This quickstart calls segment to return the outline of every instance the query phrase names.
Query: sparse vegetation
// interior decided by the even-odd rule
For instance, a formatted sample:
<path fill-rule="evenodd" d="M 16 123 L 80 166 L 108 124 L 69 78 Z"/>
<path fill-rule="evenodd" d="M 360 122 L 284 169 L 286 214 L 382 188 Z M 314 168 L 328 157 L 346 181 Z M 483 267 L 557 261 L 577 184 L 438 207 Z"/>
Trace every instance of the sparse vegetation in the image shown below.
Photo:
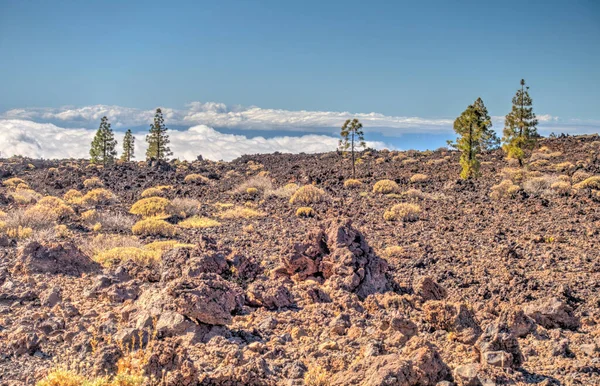
<path fill-rule="evenodd" d="M 148 217 L 139 221 L 133 225 L 132 229 L 132 233 L 136 235 L 153 236 L 166 236 L 164 237 L 174 236 L 177 232 L 176 227 L 169 223 L 159 218 L 152 217 Z"/>
<path fill-rule="evenodd" d="M 490 194 L 490 197 L 494 199 L 513 198 L 520 189 L 518 185 L 513 184 L 512 180 L 504 180 L 496 185 L 492 186 Z"/>
<path fill-rule="evenodd" d="M 181 221 L 177 226 L 188 229 L 199 229 L 215 227 L 221 226 L 221 223 L 213 219 L 208 218 L 204 217 L 194 216 Z"/>
<path fill-rule="evenodd" d="M 397 183 L 394 181 L 387 179 L 383 180 L 381 180 L 376 183 L 373 187 L 373 192 L 376 193 L 384 194 L 395 193 L 399 191 L 399 187 Z"/>
<path fill-rule="evenodd" d="M 399 203 L 390 208 L 387 212 L 386 210 L 383 217 L 387 221 L 402 221 L 406 222 L 419 220 L 418 219 L 421 212 L 421 208 L 418 204 L 404 203 Z"/>
<path fill-rule="evenodd" d="M 242 218 L 247 219 L 253 218 L 264 217 L 265 215 L 264 213 L 251 208 L 245 207 L 239 207 L 239 206 L 224 211 L 219 213 L 218 216 L 222 219 L 238 219 Z"/>
<path fill-rule="evenodd" d="M 314 204 L 318 203 L 322 201 L 325 194 L 323 190 L 316 187 L 312 185 L 306 185 L 301 187 L 294 193 L 290 199 L 290 203 L 293 204 L 297 203 L 302 204 Z"/>
<path fill-rule="evenodd" d="M 600 189 L 600 175 L 596 176 L 593 176 L 588 178 L 574 185 L 573 184 L 573 188 L 578 189 Z"/>

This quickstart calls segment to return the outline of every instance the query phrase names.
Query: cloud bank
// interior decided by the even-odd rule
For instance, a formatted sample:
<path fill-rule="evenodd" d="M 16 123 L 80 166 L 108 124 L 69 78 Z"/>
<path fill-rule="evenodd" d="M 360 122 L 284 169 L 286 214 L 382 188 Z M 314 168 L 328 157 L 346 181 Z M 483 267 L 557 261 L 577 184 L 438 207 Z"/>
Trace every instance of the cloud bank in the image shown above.
<path fill-rule="evenodd" d="M 205 125 L 196 125 L 186 130 L 169 132 L 171 142 L 170 146 L 175 158 L 193 160 L 200 154 L 207 159 L 228 161 L 245 154 L 270 153 L 274 152 L 295 153 L 303 152 L 310 153 L 334 151 L 339 143 L 337 138 L 323 135 L 285 136 L 270 138 L 257 137 L 251 138 L 241 135 L 223 134 Z M 39 123 L 26 120 L 0 119 L 0 157 L 8 157 L 16 154 L 34 158 L 89 158 L 89 147 L 95 133 L 95 129 L 73 128 L 64 128 L 48 123 Z M 146 148 L 145 138 L 137 135 L 135 153 L 138 160 L 144 159 Z M 379 149 L 391 147 L 382 142 L 367 142 L 368 146 Z M 124 133 L 116 131 L 116 137 L 120 145 Z"/>

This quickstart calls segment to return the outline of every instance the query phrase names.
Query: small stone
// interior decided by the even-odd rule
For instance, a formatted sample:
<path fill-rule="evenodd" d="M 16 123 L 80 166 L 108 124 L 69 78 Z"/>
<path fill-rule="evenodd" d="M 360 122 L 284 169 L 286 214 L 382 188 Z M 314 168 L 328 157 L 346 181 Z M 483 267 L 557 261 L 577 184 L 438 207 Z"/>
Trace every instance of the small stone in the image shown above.
<path fill-rule="evenodd" d="M 318 346 L 320 351 L 331 350 L 339 350 L 339 347 L 336 341 L 327 341 Z"/>
<path fill-rule="evenodd" d="M 454 377 L 457 382 L 459 386 L 476 386 L 480 383 L 477 376 L 480 368 L 480 364 L 473 363 L 459 366 L 455 368 L 454 373 Z"/>
<path fill-rule="evenodd" d="M 508 353 L 504 351 L 487 351 L 489 352 L 484 352 L 482 356 L 483 362 L 489 365 L 504 368 L 511 367 L 513 360 L 512 354 Z"/>

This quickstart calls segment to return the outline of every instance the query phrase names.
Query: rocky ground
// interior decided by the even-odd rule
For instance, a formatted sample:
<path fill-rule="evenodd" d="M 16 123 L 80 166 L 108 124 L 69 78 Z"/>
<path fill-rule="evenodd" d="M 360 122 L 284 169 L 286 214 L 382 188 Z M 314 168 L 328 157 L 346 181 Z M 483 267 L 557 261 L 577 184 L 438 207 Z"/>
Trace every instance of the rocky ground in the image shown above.
<path fill-rule="evenodd" d="M 458 154 L 444 149 L 433 152 L 368 152 L 362 155 L 356 174 L 361 183 L 349 187 L 349 164 L 336 153 L 309 155 L 278 154 L 245 156 L 230 163 L 203 161 L 162 164 L 128 163 L 99 167 L 76 160 L 48 161 L 13 158 L 0 161 L 0 218 L 0 385 L 34 384 L 59 367 L 89 378 L 128 370 L 142 375 L 146 385 L 156 380 L 171 385 L 600 385 L 600 182 L 593 181 L 600 173 L 600 137 L 589 136 L 541 140 L 523 170 L 506 160 L 500 150 L 481 156 L 481 179 L 460 181 Z M 166 236 L 148 234 L 132 235 L 132 227 L 142 216 L 128 213 L 147 188 L 169 186 L 153 194 L 162 195 L 180 209 L 168 209 L 160 216 L 174 230 Z M 398 203 L 412 204 L 415 213 L 392 220 L 383 214 Z M 64 206 L 53 201 L 50 219 L 40 214 L 44 195 L 65 198 Z M 72 189 L 82 194 L 104 188 L 114 195 L 104 200 L 82 200 Z M 315 197 L 289 199 L 296 189 L 307 184 L 318 188 Z M 186 227 L 182 221 L 193 216 L 215 220 L 217 224 Z M 391 194 L 372 191 L 377 180 L 392 179 Z M 298 207 L 312 207 L 308 217 L 296 216 Z M 155 255 L 150 243 L 168 240 Z M 498 187 L 502 180 L 511 180 L 513 190 Z"/>

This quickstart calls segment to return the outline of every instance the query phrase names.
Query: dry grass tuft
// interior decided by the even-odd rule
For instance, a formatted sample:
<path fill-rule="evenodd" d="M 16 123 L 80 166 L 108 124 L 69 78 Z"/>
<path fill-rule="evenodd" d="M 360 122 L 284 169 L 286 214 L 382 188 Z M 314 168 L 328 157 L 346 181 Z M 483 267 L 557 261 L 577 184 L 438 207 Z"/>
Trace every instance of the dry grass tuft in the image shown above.
<path fill-rule="evenodd" d="M 428 181 L 429 179 L 428 175 L 419 173 L 416 174 L 415 174 L 410 178 L 410 182 L 413 183 L 419 183 Z"/>
<path fill-rule="evenodd" d="M 253 218 L 264 217 L 265 215 L 264 213 L 250 208 L 237 206 L 231 209 L 226 210 L 218 214 L 221 219 L 238 219 L 242 218 L 246 219 Z"/>
<path fill-rule="evenodd" d="M 383 217 L 387 221 L 405 221 L 405 222 L 418 220 L 419 216 L 421 212 L 421 208 L 418 204 L 404 203 L 400 203 L 395 205 L 387 211 L 385 212 Z"/>
<path fill-rule="evenodd" d="M 492 186 L 490 196 L 492 199 L 513 198 L 520 189 L 518 185 L 513 184 L 512 180 L 504 180 L 496 185 Z"/>
<path fill-rule="evenodd" d="M 104 186 L 104 183 L 97 177 L 91 177 L 93 178 L 86 179 L 83 183 L 85 188 L 87 189 L 100 188 Z"/>
<path fill-rule="evenodd" d="M 216 227 L 221 226 L 221 223 L 213 219 L 205 217 L 194 216 L 186 219 L 178 223 L 178 227 L 189 229 L 200 229 Z"/>
<path fill-rule="evenodd" d="M 141 193 L 141 197 L 143 198 L 156 197 L 162 197 L 168 194 L 169 191 L 173 189 L 173 187 L 169 185 L 163 185 L 161 186 L 157 186 L 146 189 Z"/>
<path fill-rule="evenodd" d="M 315 212 L 311 207 L 301 207 L 296 210 L 296 216 L 299 217 L 314 217 L 316 213 Z"/>
<path fill-rule="evenodd" d="M 147 264 L 159 262 L 161 257 L 161 252 L 134 247 L 117 247 L 99 253 L 93 257 L 95 261 L 105 266 L 109 267 L 115 264 L 127 261 L 133 261 L 142 264 Z"/>
<path fill-rule="evenodd" d="M 198 215 L 200 211 L 201 204 L 199 200 L 188 198 L 176 198 L 171 201 L 170 208 L 170 213 L 183 217 L 183 218 L 191 216 Z"/>
<path fill-rule="evenodd" d="M 132 233 L 136 235 L 153 236 L 161 236 L 170 237 L 174 236 L 177 232 L 176 227 L 162 219 L 153 217 L 149 217 L 135 223 L 132 228 Z"/>
<path fill-rule="evenodd" d="M 168 199 L 161 197 L 148 197 L 140 200 L 133 204 L 130 210 L 130 214 L 140 215 L 144 217 L 169 217 L 169 213 L 171 209 L 171 203 Z"/>
<path fill-rule="evenodd" d="M 384 179 L 377 182 L 373 187 L 373 192 L 376 193 L 387 194 L 391 193 L 395 193 L 399 191 L 399 187 L 397 183 L 394 181 L 388 179 Z"/>
<path fill-rule="evenodd" d="M 292 204 L 296 203 L 307 204 L 314 204 L 323 201 L 324 191 L 312 185 L 305 185 L 298 189 L 291 197 L 289 202 Z"/>
<path fill-rule="evenodd" d="M 329 386 L 330 384 L 331 375 L 324 369 L 320 366 L 313 366 L 308 369 L 304 376 L 304 384 L 307 386 Z"/>
<path fill-rule="evenodd" d="M 359 188 L 362 186 L 362 182 L 356 179 L 349 179 L 344 182 L 344 187 L 353 189 L 355 188 Z"/>

